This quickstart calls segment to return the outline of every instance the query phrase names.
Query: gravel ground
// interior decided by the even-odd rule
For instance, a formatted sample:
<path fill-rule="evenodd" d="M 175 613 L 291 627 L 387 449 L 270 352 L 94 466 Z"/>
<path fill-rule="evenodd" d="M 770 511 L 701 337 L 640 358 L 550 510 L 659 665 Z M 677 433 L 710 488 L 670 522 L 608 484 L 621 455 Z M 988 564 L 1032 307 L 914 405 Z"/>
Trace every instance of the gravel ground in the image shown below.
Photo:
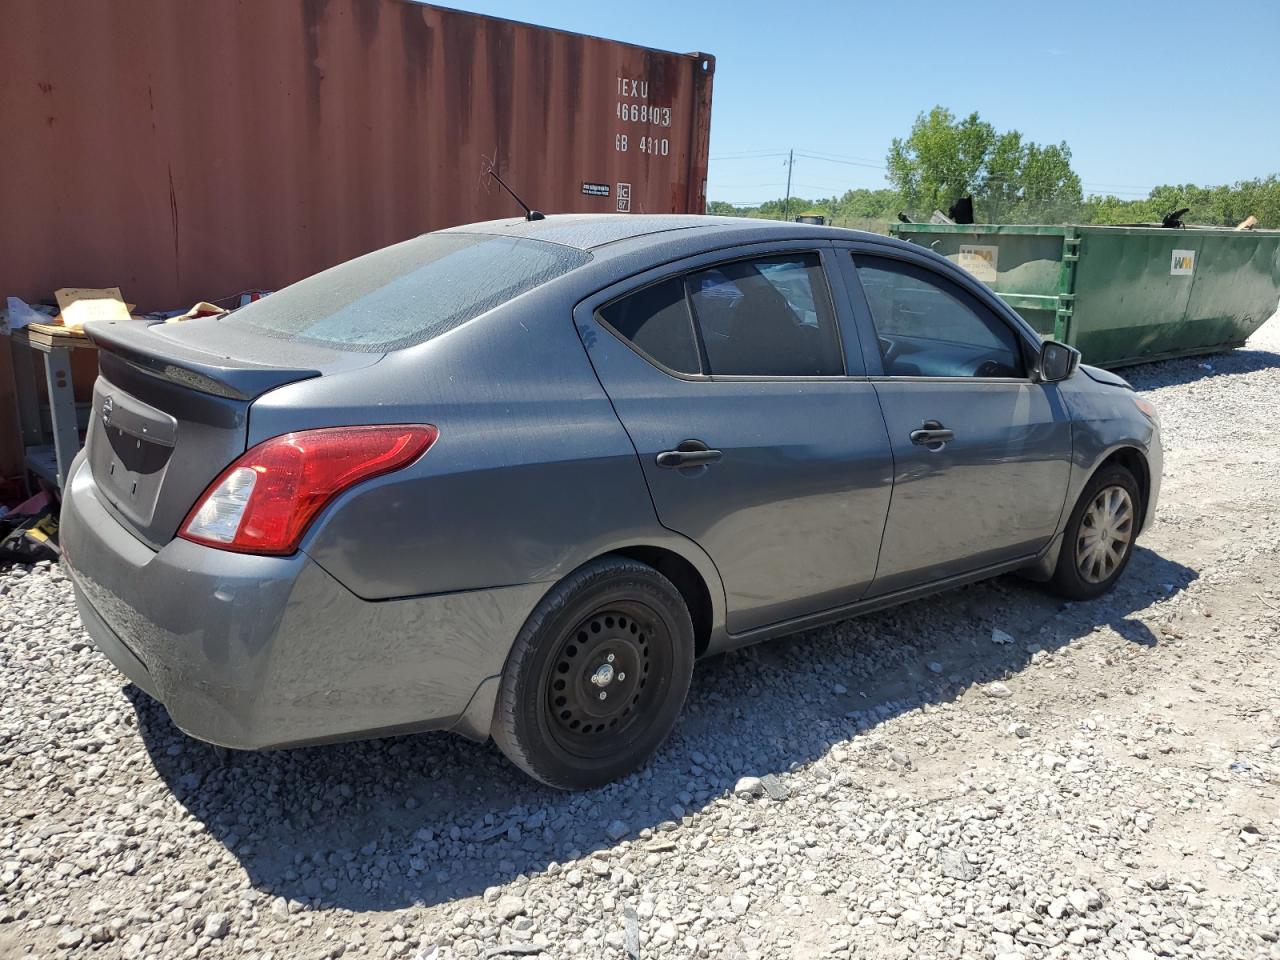
<path fill-rule="evenodd" d="M 81 632 L 67 581 L 57 567 L 10 568 L 0 575 L 0 957 L 402 957 L 429 960 L 487 956 L 805 958 L 884 957 L 1280 957 L 1280 487 L 1280 316 L 1244 351 L 1144 367 L 1127 374 L 1162 409 L 1167 455 L 1161 512 L 1117 591 L 1096 604 L 1062 604 L 1017 578 L 1002 579 L 702 663 L 678 730 L 650 768 L 620 784 L 581 795 L 555 794 L 523 778 L 491 747 L 435 735 L 220 759 L 173 727 L 163 710 L 121 679 Z"/>

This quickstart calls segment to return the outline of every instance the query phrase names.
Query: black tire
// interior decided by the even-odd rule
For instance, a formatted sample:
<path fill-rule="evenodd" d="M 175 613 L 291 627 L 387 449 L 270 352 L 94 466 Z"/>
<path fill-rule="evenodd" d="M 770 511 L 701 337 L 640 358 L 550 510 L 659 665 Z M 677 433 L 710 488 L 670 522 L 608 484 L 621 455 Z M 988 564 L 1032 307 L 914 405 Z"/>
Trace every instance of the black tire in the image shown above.
<path fill-rule="evenodd" d="M 1143 506 L 1137 481 L 1129 470 L 1120 466 L 1108 466 L 1098 471 L 1087 484 L 1069 517 L 1055 571 L 1048 585 L 1053 592 L 1072 600 L 1092 600 L 1110 591 L 1124 571 L 1131 557 L 1142 514 Z M 1127 534 L 1127 539 L 1115 551 L 1120 557 L 1092 563 L 1085 557 L 1087 545 L 1108 539 L 1114 549 L 1118 546 L 1117 538 L 1095 535 L 1085 518 L 1103 495 L 1111 496 L 1118 488 L 1128 496 L 1128 517 L 1125 523 L 1116 524 L 1114 532 L 1104 524 L 1100 533 Z"/>
<path fill-rule="evenodd" d="M 588 789 L 608 783 L 641 768 L 670 733 L 683 706 L 692 676 L 695 641 L 690 615 L 678 589 L 655 569 L 627 558 L 605 557 L 587 564 L 562 581 L 539 603 L 517 636 L 503 672 L 492 729 L 495 742 L 515 765 L 544 784 L 564 790 Z"/>

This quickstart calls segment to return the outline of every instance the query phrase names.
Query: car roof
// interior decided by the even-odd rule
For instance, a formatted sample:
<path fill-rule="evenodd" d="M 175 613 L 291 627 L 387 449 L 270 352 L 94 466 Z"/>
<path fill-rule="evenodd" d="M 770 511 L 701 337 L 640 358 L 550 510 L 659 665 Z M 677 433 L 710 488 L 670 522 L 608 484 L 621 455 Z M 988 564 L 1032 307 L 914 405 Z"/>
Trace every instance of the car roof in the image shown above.
<path fill-rule="evenodd" d="M 439 232 L 528 238 L 564 245 L 589 253 L 591 262 L 563 276 L 563 283 L 581 285 L 583 292 L 603 289 L 610 284 L 662 264 L 696 255 L 745 245 L 792 240 L 806 241 L 841 240 L 873 244 L 885 252 L 898 249 L 934 262 L 940 271 L 1034 336 L 1034 329 L 990 289 L 934 250 L 899 238 L 861 230 L 747 217 L 665 214 L 559 214 L 532 221 L 519 217 L 456 226 Z"/>
<path fill-rule="evenodd" d="M 883 236 L 853 230 L 754 218 L 664 214 L 563 214 L 532 221 L 521 218 L 495 220 L 450 228 L 444 232 L 482 233 L 516 237 L 525 237 L 565 245 L 589 252 L 626 241 L 640 241 L 625 244 L 631 250 L 647 245 L 643 242 L 664 243 L 672 239 L 671 234 L 680 230 L 691 240 L 695 234 L 702 241 L 723 233 L 726 241 L 739 242 L 743 239 L 761 241 L 821 236 L 886 240 Z"/>

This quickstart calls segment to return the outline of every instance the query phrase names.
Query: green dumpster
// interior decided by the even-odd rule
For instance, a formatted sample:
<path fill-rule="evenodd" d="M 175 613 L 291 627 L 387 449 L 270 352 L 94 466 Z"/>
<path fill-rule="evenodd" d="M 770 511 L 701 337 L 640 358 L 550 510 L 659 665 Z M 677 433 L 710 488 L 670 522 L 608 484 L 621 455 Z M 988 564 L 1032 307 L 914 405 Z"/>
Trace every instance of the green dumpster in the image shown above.
<path fill-rule="evenodd" d="M 1224 350 L 1239 346 L 1276 311 L 1280 297 L 1280 230 L 1238 231 L 1232 229 L 978 224 L 894 224 L 891 233 L 944 255 L 990 286 L 1042 334 L 1078 347 L 1086 363 L 1111 367 Z"/>

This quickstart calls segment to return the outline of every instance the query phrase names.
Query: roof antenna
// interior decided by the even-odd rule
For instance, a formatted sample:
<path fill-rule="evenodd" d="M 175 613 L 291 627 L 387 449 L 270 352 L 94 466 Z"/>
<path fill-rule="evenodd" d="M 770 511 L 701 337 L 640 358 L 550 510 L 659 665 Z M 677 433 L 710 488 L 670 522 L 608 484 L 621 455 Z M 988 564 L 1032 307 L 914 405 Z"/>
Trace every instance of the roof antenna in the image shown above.
<path fill-rule="evenodd" d="M 533 209 L 528 206 L 497 173 L 492 164 L 488 163 L 488 174 L 498 182 L 525 212 L 525 219 L 528 221 L 537 221 L 545 219 L 545 215 L 541 212 Z"/>

